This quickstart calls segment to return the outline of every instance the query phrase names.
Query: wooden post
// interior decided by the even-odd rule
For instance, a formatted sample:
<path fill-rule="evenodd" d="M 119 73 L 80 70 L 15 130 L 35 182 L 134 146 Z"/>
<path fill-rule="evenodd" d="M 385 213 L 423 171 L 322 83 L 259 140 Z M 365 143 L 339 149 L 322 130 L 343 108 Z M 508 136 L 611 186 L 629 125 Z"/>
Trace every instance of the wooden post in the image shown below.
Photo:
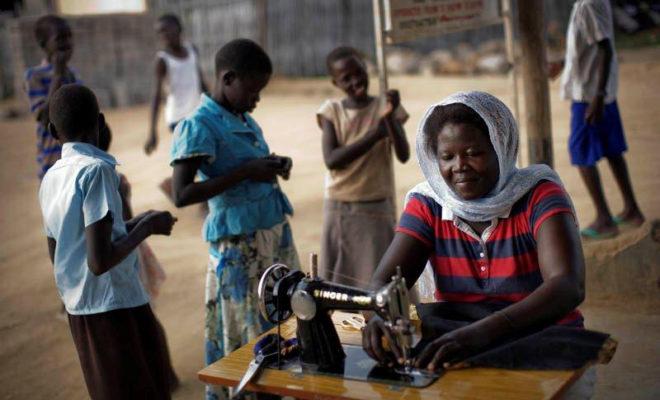
<path fill-rule="evenodd" d="M 521 50 L 522 83 L 524 92 L 526 132 L 528 143 L 529 164 L 543 163 L 553 167 L 553 158 L 548 78 L 546 71 L 546 63 L 543 16 L 543 0 L 526 0 L 517 2 L 518 8 L 518 23 L 520 35 L 519 41 Z"/>
<path fill-rule="evenodd" d="M 267 0 L 257 0 L 256 5 L 256 9 L 258 28 L 258 41 L 261 47 L 266 51 L 268 51 L 268 45 L 267 41 L 268 35 L 268 27 L 267 14 L 268 16 L 267 7 Z"/>
<path fill-rule="evenodd" d="M 385 101 L 385 95 L 388 89 L 388 85 L 387 70 L 385 56 L 385 40 L 383 28 L 384 26 L 384 20 L 382 0 L 373 0 L 374 25 L 375 43 L 375 48 L 379 78 L 379 88 L 381 101 Z"/>
<path fill-rule="evenodd" d="M 519 132 L 521 132 L 521 142 L 523 139 L 520 127 L 519 97 L 518 94 L 518 58 L 515 53 L 514 38 L 514 17 L 511 5 L 511 0 L 502 0 L 501 7 L 501 11 L 504 24 L 506 51 L 508 60 L 511 66 L 510 78 L 512 91 L 513 112 L 516 122 L 519 126 Z M 518 156 L 518 166 L 522 167 L 523 162 L 522 157 L 522 152 L 519 151 Z"/>

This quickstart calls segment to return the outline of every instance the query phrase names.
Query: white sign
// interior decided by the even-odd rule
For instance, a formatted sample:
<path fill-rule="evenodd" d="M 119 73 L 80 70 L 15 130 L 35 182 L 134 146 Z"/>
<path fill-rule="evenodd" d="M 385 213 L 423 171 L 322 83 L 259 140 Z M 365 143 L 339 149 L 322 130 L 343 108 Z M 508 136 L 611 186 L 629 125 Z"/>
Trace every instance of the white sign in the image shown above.
<path fill-rule="evenodd" d="M 386 33 L 389 43 L 397 43 L 421 37 L 434 36 L 441 34 L 477 28 L 502 22 L 498 0 L 390 0 L 385 2 Z"/>

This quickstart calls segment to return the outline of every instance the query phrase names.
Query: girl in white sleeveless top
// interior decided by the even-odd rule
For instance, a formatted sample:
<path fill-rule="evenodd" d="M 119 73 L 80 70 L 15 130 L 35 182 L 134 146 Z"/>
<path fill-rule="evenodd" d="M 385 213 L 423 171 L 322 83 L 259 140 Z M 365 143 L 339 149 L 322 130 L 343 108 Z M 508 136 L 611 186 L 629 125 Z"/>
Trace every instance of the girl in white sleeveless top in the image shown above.
<path fill-rule="evenodd" d="M 149 134 L 144 147 L 145 152 L 149 154 L 156 149 L 158 142 L 158 117 L 162 100 L 163 86 L 167 86 L 167 95 L 165 109 L 165 119 L 170 131 L 174 131 L 176 124 L 194 110 L 199 104 L 201 93 L 207 91 L 198 61 L 198 57 L 195 49 L 191 44 L 182 42 L 181 36 L 182 28 L 179 20 L 175 15 L 168 14 L 160 17 L 156 26 L 156 30 L 163 45 L 164 49 L 157 52 L 155 73 L 156 81 L 151 113 L 151 122 Z"/>
<path fill-rule="evenodd" d="M 174 56 L 162 50 L 157 52 L 157 57 L 163 60 L 167 67 L 167 76 L 168 94 L 165 107 L 165 119 L 169 127 L 172 129 L 172 124 L 175 124 L 185 117 L 196 108 L 200 101 L 201 89 L 196 53 L 191 44 L 185 44 L 184 47 L 188 53 L 187 57 L 182 59 Z"/>

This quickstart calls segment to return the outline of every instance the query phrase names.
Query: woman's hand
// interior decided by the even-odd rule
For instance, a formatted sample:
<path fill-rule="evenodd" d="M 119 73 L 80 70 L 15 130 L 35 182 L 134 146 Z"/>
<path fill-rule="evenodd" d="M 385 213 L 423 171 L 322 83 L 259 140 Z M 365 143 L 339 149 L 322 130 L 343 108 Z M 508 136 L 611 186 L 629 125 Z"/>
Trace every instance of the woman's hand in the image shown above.
<path fill-rule="evenodd" d="M 384 365 L 393 366 L 397 360 L 402 360 L 402 352 L 398 347 L 394 339 L 394 335 L 381 318 L 377 316 L 373 316 L 367 323 L 366 327 L 362 330 L 362 342 L 364 350 L 371 358 Z M 384 348 L 383 343 L 383 337 L 387 340 L 389 351 Z"/>
<path fill-rule="evenodd" d="M 489 345 L 492 336 L 489 332 L 483 329 L 476 328 L 471 325 L 445 334 L 429 343 L 415 358 L 413 365 L 417 368 L 426 368 L 432 371 L 459 362 Z"/>

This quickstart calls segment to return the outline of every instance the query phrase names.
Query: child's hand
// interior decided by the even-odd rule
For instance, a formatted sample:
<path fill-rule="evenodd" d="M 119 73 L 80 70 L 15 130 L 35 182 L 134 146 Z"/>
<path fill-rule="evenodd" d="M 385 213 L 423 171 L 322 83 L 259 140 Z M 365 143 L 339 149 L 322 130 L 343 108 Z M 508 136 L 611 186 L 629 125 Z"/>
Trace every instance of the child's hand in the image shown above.
<path fill-rule="evenodd" d="M 387 91 L 386 96 L 386 102 L 383 110 L 381 114 L 381 119 L 386 119 L 391 117 L 396 109 L 400 104 L 400 96 L 398 90 L 393 89 Z"/>
<path fill-rule="evenodd" d="M 280 166 L 278 173 L 283 179 L 288 180 L 290 176 L 290 172 L 292 167 L 292 158 L 284 156 L 279 156 L 273 153 L 266 158 L 272 159 L 278 162 Z"/>
<path fill-rule="evenodd" d="M 381 117 L 377 126 L 375 134 L 378 140 L 386 138 L 389 134 L 389 132 L 386 125 L 387 123 L 388 114 L 383 114 Z"/>
<path fill-rule="evenodd" d="M 171 232 L 173 226 L 177 220 L 170 212 L 166 211 L 153 211 L 148 213 L 143 217 L 150 226 L 152 234 L 164 235 L 169 236 Z"/>
<path fill-rule="evenodd" d="M 548 62 L 547 65 L 547 70 L 548 76 L 550 80 L 555 80 L 561 73 L 564 67 L 564 61 L 562 60 L 563 61 Z"/>
<path fill-rule="evenodd" d="M 153 129 L 152 129 L 144 145 L 144 152 L 148 155 L 149 155 L 157 148 L 158 144 L 158 137 L 157 132 Z"/>
<path fill-rule="evenodd" d="M 247 162 L 244 167 L 246 170 L 247 178 L 255 181 L 264 182 L 271 182 L 275 180 L 277 175 L 280 171 L 281 167 L 280 161 L 269 156 L 269 157 L 255 159 Z"/>
<path fill-rule="evenodd" d="M 397 89 L 392 89 L 387 91 L 386 95 L 386 99 L 389 106 L 390 106 L 391 110 L 390 112 L 394 112 L 396 109 L 400 104 L 400 95 Z"/>

